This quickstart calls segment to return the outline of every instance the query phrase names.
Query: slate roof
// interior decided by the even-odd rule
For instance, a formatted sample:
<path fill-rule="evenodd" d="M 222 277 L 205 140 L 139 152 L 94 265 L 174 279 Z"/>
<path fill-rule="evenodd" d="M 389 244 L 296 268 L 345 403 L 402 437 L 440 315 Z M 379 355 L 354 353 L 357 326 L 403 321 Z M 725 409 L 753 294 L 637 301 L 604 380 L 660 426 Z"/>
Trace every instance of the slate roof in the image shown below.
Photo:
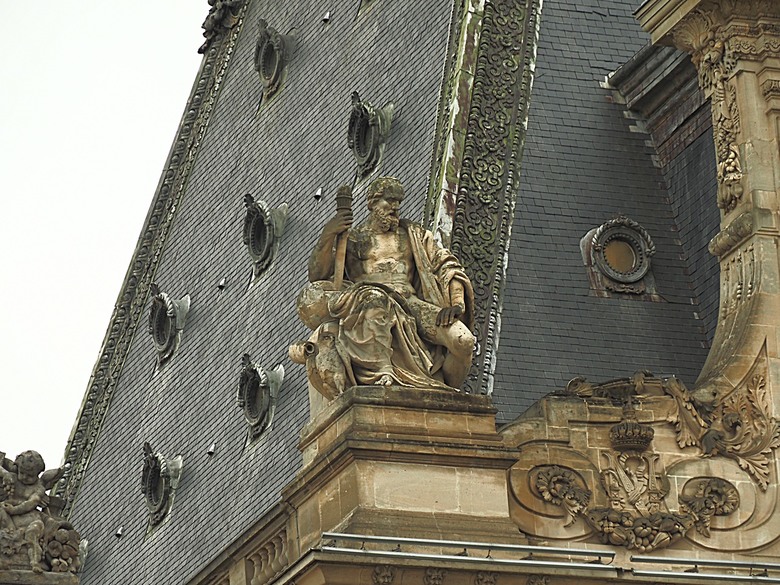
<path fill-rule="evenodd" d="M 394 0 L 391 10 L 383 3 L 359 3 L 349 0 L 328 3 L 258 0 L 251 3 L 211 119 L 154 279 L 174 299 L 189 293 L 193 302 L 178 352 L 159 374 L 153 376 L 155 353 L 144 320 L 139 324 L 71 515 L 91 545 L 82 585 L 125 583 L 176 585 L 186 582 L 280 500 L 280 492 L 299 468 L 298 433 L 309 417 L 304 369 L 287 361 L 288 344 L 309 334 L 295 312 L 295 299 L 306 278 L 306 261 L 324 222 L 333 214 L 336 186 L 353 181 L 355 162 L 347 147 L 347 126 L 354 89 L 377 106 L 393 99 L 396 109 L 389 145 L 380 172 L 403 178 L 410 196 L 402 211 L 413 217 L 422 217 L 450 24 L 451 0 L 429 1 L 421 12 L 418 0 Z M 282 361 L 287 369 L 272 429 L 255 443 L 245 447 L 246 424 L 235 399 L 243 352 L 268 369 Z M 271 268 L 248 289 L 252 263 L 242 239 L 245 192 L 275 207 L 286 201 L 291 206 L 277 256 Z M 184 456 L 182 479 L 168 520 L 146 536 L 147 513 L 141 491 L 142 447 L 145 440 L 168 457 Z M 259 17 L 284 34 L 294 31 L 298 46 L 281 89 L 258 108 L 261 84 L 252 62 Z M 332 15 L 328 24 L 321 22 L 327 8 Z M 210 444 L 217 443 L 214 456 L 206 455 Z M 222 292 L 216 286 L 224 276 L 227 286 Z M 356 216 L 366 213 L 358 199 Z M 123 526 L 123 537 L 114 537 L 119 526 Z M 319 187 L 324 198 L 314 198 Z"/>
<path fill-rule="evenodd" d="M 289 342 L 308 335 L 294 311 L 295 296 L 304 282 L 307 256 L 325 220 L 332 214 L 335 187 L 351 180 L 355 165 L 345 143 L 351 91 L 379 105 L 390 99 L 397 103 L 393 128 L 381 171 L 404 179 L 409 196 L 402 209 L 405 216 L 422 218 L 451 13 L 451 0 L 374 2 L 339 0 L 329 3 L 330 23 L 321 23 L 326 9 L 316 1 L 252 1 L 217 102 L 155 275 L 156 282 L 174 298 L 190 293 L 193 305 L 174 361 L 153 376 L 154 350 L 141 322 L 136 332 L 70 518 L 90 541 L 90 554 L 81 584 L 129 583 L 179 584 L 190 579 L 273 506 L 300 466 L 298 432 L 309 418 L 304 371 L 285 359 Z M 629 374 L 642 366 L 659 373 L 676 373 L 691 383 L 706 354 L 702 322 L 695 317 L 698 302 L 686 250 L 701 250 L 700 242 L 683 247 L 677 227 L 693 224 L 697 208 L 680 196 L 671 206 L 663 175 L 652 164 L 653 149 L 599 83 L 647 42 L 631 15 L 634 2 L 597 0 L 545 0 L 535 83 L 507 279 L 494 397 L 501 420 L 511 420 L 538 398 L 579 374 L 597 380 Z M 621 212 L 642 223 L 655 239 L 654 276 L 666 303 L 589 297 L 588 280 L 580 255 L 579 240 L 587 231 Z M 272 429 L 256 443 L 245 445 L 246 426 L 235 398 L 243 352 L 268 368 L 283 361 L 287 370 Z M 241 240 L 245 192 L 273 206 L 288 202 L 290 212 L 275 263 L 250 289 L 251 260 Z M 140 488 L 143 441 L 168 456 L 183 455 L 184 471 L 169 519 L 146 536 L 146 511 Z M 298 47 L 280 92 L 258 106 L 261 85 L 252 63 L 258 18 L 284 33 L 295 32 Z M 678 160 L 676 198 L 698 174 L 698 167 Z M 709 291 L 705 261 L 696 285 Z M 326 198 L 314 198 L 319 187 Z M 113 535 L 123 525 L 122 539 Z M 224 292 L 216 286 L 225 277 Z"/>
<path fill-rule="evenodd" d="M 512 420 L 540 397 L 563 386 L 576 375 L 599 381 L 630 375 L 641 367 L 657 374 L 675 374 L 691 386 L 705 360 L 708 344 L 701 317 L 717 311 L 717 274 L 714 264 L 706 255 L 706 242 L 717 225 L 712 161 L 707 159 L 707 134 L 666 171 L 673 188 L 670 196 L 663 173 L 653 165 L 654 149 L 649 136 L 630 118 L 611 90 L 602 86 L 606 76 L 626 62 L 649 41 L 631 14 L 638 4 L 624 0 L 545 0 L 542 11 L 540 37 L 520 187 L 515 210 L 493 396 L 502 421 Z M 609 299 L 591 296 L 579 244 L 585 233 L 621 213 L 639 222 L 650 234 L 658 248 L 652 263 L 657 289 L 667 302 L 648 302 L 620 294 Z M 699 294 L 707 294 L 705 307 L 700 306 Z"/>

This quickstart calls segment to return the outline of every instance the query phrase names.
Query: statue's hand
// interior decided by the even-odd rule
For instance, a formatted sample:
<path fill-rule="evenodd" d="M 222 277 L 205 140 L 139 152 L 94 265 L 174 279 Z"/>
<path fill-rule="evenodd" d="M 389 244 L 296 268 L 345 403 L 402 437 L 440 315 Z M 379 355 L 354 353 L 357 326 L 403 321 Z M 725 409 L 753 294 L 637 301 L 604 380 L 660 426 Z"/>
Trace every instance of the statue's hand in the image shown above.
<path fill-rule="evenodd" d="M 438 314 L 436 320 L 436 324 L 439 326 L 451 326 L 460 316 L 464 314 L 465 308 L 463 305 L 457 304 L 455 306 L 442 308 Z"/>
<path fill-rule="evenodd" d="M 338 210 L 335 216 L 326 223 L 323 229 L 323 236 L 330 237 L 334 237 L 348 230 L 351 226 L 353 222 L 353 215 L 351 210 L 347 209 Z"/>

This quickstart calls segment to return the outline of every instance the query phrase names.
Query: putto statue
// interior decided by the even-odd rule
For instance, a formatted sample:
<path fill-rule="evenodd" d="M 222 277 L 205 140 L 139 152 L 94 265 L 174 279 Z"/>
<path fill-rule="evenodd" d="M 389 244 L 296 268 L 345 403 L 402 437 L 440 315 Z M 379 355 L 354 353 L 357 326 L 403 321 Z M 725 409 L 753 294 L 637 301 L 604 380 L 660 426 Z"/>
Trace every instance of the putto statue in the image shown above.
<path fill-rule="evenodd" d="M 314 332 L 307 343 L 291 347 L 291 358 L 306 364 L 310 382 L 323 395 L 332 399 L 348 387 L 368 384 L 450 389 L 460 388 L 470 368 L 475 339 L 471 331 L 473 316 L 473 289 L 461 265 L 452 253 L 437 244 L 431 232 L 408 220 L 399 218 L 398 210 L 405 191 L 397 178 L 381 177 L 370 183 L 367 195 L 369 217 L 365 223 L 353 228 L 349 189 L 342 186 L 335 216 L 327 222 L 311 255 L 308 270 L 310 284 L 299 294 L 298 309 L 300 317 Z"/>
<path fill-rule="evenodd" d="M 60 468 L 46 471 L 42 456 L 34 451 L 24 451 L 13 461 L 6 458 L 4 453 L 0 452 L 0 550 L 0 569 L 32 570 L 38 574 L 45 571 L 62 572 L 77 572 L 82 565 L 86 543 L 81 543 L 80 537 L 71 524 L 59 517 L 62 500 L 46 494 L 62 476 L 65 471 Z"/>

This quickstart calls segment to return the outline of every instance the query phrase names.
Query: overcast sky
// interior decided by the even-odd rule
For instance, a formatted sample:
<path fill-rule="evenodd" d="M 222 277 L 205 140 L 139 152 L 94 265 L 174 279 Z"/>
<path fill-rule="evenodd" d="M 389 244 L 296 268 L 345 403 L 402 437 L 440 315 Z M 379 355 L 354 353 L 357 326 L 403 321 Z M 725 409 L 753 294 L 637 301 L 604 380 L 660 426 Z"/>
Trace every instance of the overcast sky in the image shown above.
<path fill-rule="evenodd" d="M 39 450 L 50 468 L 60 463 L 126 271 L 200 63 L 201 24 L 209 10 L 207 0 L 40 0 L 36 1 L 0 0 L 0 192 L 3 201 L 0 210 L 0 384 L 0 450 L 12 458 L 25 449 Z"/>

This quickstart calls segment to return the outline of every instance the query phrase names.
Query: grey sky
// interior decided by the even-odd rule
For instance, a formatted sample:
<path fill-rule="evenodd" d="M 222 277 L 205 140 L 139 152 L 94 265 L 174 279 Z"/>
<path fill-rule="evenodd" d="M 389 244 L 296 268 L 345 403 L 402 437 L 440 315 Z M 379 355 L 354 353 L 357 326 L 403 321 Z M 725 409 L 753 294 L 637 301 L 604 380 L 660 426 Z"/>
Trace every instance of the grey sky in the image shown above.
<path fill-rule="evenodd" d="M 24 2 L 0 0 L 3 16 L 0 20 L 0 191 L 2 195 L 0 297 L 0 450 L 12 457 L 26 449 L 39 450 L 50 468 L 59 463 L 83 396 L 130 259 L 201 60 L 197 50 L 202 42 L 200 25 L 208 12 L 207 0 L 98 0 Z"/>

